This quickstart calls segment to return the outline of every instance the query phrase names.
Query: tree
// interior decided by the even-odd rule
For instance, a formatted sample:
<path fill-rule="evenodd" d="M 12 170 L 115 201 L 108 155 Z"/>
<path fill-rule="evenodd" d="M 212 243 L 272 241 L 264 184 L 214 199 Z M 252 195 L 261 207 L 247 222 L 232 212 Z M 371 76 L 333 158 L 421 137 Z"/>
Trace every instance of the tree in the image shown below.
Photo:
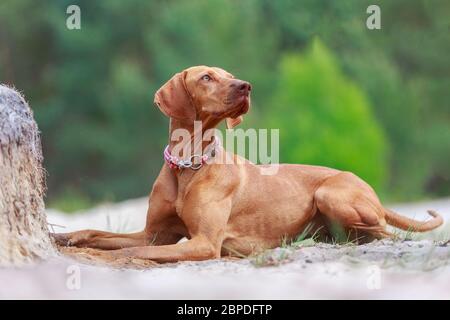
<path fill-rule="evenodd" d="M 33 118 L 33 114 L 28 105 L 18 93 L 8 87 L 0 86 L 0 214 L 0 266 L 22 264 L 40 258 L 46 258 L 54 253 L 47 226 L 43 199 L 45 188 L 45 178 L 42 166 L 42 157 L 40 140 L 37 126 Z"/>
<path fill-rule="evenodd" d="M 271 128 L 280 128 L 280 152 L 282 160 L 288 162 L 321 165 L 354 172 L 376 188 L 382 187 L 386 177 L 386 143 L 382 130 L 372 114 L 371 107 L 366 96 L 358 86 L 342 74 L 332 54 L 317 38 L 311 47 L 304 55 L 292 54 L 285 56 L 282 60 L 279 72 L 278 84 L 271 105 L 273 112 L 267 121 Z"/>

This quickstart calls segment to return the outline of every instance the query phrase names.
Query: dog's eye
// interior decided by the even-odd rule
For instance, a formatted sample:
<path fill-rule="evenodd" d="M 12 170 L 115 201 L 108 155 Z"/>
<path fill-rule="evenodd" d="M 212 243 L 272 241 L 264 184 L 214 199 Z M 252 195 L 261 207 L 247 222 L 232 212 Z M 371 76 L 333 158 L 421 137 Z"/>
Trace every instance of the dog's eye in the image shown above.
<path fill-rule="evenodd" d="M 208 75 L 204 75 L 204 77 L 203 75 L 201 79 L 205 81 L 209 81 L 212 80 L 210 76 Z"/>

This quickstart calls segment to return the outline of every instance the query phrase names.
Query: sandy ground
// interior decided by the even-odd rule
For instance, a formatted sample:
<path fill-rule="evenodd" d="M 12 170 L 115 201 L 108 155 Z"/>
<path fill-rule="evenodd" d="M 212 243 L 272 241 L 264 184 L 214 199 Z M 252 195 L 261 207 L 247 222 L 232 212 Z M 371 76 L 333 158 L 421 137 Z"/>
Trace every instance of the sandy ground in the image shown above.
<path fill-rule="evenodd" d="M 0 298 L 81 299 L 302 299 L 371 299 L 389 299 L 422 298 L 450 299 L 450 245 L 447 241 L 450 229 L 448 224 L 436 232 L 413 238 L 414 241 L 392 241 L 384 240 L 361 246 L 349 245 L 341 246 L 326 244 L 307 245 L 297 248 L 280 248 L 269 251 L 263 255 L 249 259 L 234 260 L 228 259 L 160 265 L 155 266 L 136 261 L 124 264 L 134 268 L 112 268 L 84 263 L 67 257 L 59 256 L 40 264 L 18 269 L 0 269 Z M 117 204 L 105 205 L 83 212 L 67 215 L 48 208 L 48 221 L 58 233 L 85 228 L 94 228 L 122 232 L 139 230 L 145 222 L 146 199 L 136 199 Z M 388 206 L 400 213 L 420 219 L 426 218 L 426 209 L 434 209 L 443 215 L 446 221 L 450 221 L 450 198 L 436 201 Z"/>

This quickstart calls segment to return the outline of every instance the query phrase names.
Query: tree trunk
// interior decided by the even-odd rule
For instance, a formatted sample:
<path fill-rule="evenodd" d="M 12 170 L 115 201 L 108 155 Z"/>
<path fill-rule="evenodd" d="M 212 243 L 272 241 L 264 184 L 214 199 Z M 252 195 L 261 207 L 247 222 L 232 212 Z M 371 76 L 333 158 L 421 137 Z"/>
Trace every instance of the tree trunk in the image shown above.
<path fill-rule="evenodd" d="M 50 238 L 46 219 L 44 202 L 45 182 L 44 170 L 42 166 L 42 152 L 38 128 L 33 118 L 33 113 L 21 95 L 8 87 L 0 85 L 0 219 L 0 266 L 22 265 L 35 260 L 44 259 L 54 254 L 53 244 Z"/>

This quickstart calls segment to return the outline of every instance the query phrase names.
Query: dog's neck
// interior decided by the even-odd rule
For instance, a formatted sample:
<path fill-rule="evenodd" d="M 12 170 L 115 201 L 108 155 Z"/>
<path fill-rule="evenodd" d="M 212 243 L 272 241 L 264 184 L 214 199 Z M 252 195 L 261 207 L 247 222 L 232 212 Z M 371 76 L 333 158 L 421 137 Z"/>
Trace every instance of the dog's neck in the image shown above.
<path fill-rule="evenodd" d="M 168 149 L 170 153 L 176 145 L 181 142 L 173 139 L 175 130 L 179 129 L 183 129 L 188 131 L 190 135 L 191 139 L 190 141 L 191 145 L 195 145 L 194 140 L 195 127 L 193 122 L 182 121 L 175 119 L 171 118 L 169 128 L 169 138 Z M 169 169 L 170 171 L 178 181 L 179 192 L 183 192 L 184 189 L 187 184 L 199 171 L 187 169 L 181 170 L 175 170 Z M 203 137 L 204 132 L 209 129 L 216 127 L 220 123 L 221 119 L 212 119 L 208 121 L 202 121 L 202 131 L 199 136 Z M 207 146 L 212 142 L 210 141 L 202 141 L 201 145 L 203 150 L 193 150 L 191 156 L 195 153 L 199 154 L 203 152 Z M 216 156 L 218 155 L 216 152 Z"/>
<path fill-rule="evenodd" d="M 198 137 L 203 140 L 201 140 L 201 150 L 196 150 L 192 147 L 192 154 L 183 156 L 188 157 L 194 154 L 203 153 L 203 151 L 212 141 L 204 141 L 203 137 L 206 130 L 214 128 L 219 124 L 222 119 L 209 117 L 202 120 L 196 120 L 201 122 L 201 132 L 195 132 L 196 129 L 192 121 L 185 121 L 172 118 L 170 119 L 169 132 L 169 140 L 168 144 L 169 146 L 169 151 L 172 151 L 174 147 L 180 143 L 180 141 L 175 139 L 180 136 L 175 135 L 174 132 L 179 129 L 183 129 L 189 132 L 190 140 L 191 145 L 195 147 L 194 137 Z"/>

